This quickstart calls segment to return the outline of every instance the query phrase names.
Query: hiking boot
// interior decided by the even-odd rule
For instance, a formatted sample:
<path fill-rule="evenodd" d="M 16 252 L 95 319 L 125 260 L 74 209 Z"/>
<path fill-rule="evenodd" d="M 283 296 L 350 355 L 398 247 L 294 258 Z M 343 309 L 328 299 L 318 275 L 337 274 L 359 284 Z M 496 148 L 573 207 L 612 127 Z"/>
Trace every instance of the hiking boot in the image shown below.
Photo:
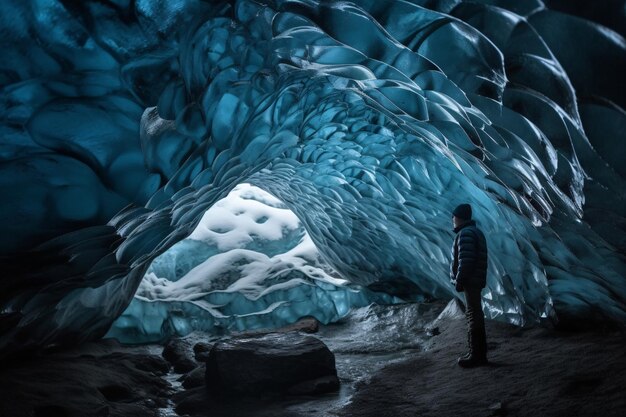
<path fill-rule="evenodd" d="M 477 356 L 468 355 L 470 356 L 465 356 L 458 359 L 458 365 L 464 368 L 470 368 L 487 365 L 488 363 L 487 359 L 483 357 L 481 358 Z"/>

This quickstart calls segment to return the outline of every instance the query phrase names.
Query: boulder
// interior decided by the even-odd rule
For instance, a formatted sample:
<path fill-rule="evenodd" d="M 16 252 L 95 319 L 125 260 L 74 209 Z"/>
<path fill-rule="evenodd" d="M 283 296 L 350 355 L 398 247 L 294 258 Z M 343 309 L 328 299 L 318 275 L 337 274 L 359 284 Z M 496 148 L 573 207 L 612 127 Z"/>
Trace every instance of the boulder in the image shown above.
<path fill-rule="evenodd" d="M 173 367 L 176 373 L 186 373 L 193 370 L 199 365 L 195 358 L 195 354 L 192 347 L 193 343 L 192 339 L 173 338 L 166 343 L 163 350 L 162 355 Z"/>
<path fill-rule="evenodd" d="M 339 381 L 336 375 L 328 375 L 312 380 L 308 380 L 297 384 L 289 388 L 288 393 L 294 395 L 312 395 L 336 391 L 339 387 Z"/>
<path fill-rule="evenodd" d="M 204 385 L 205 367 L 203 366 L 199 366 L 188 373 L 183 377 L 182 382 L 182 386 L 187 389 L 198 387 Z"/>
<path fill-rule="evenodd" d="M 211 349 L 213 345 L 205 342 L 199 342 L 194 345 L 193 348 L 195 359 L 196 361 L 201 362 L 205 362 L 208 360 L 208 356 Z"/>
<path fill-rule="evenodd" d="M 210 391 L 222 394 L 249 394 L 278 393 L 308 394 L 335 391 L 339 388 L 334 356 L 325 344 L 315 337 L 293 332 L 289 333 L 272 333 L 255 337 L 235 338 L 217 342 L 210 351 L 205 374 L 206 384 Z"/>
<path fill-rule="evenodd" d="M 247 330 L 242 332 L 236 332 L 232 334 L 237 337 L 247 337 L 258 336 L 270 333 L 287 333 L 297 331 L 307 333 L 316 333 L 319 329 L 319 321 L 313 317 L 306 316 L 291 324 L 276 328 L 264 328 L 251 330 Z"/>

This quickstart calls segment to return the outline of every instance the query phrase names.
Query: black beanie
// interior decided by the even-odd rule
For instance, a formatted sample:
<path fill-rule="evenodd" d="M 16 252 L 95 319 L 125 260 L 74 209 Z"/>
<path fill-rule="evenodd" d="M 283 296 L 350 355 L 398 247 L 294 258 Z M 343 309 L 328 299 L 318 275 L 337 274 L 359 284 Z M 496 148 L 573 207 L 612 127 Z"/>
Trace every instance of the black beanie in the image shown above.
<path fill-rule="evenodd" d="M 455 216 L 461 219 L 468 220 L 470 220 L 472 216 L 472 210 L 470 204 L 461 204 L 456 207 L 452 213 Z"/>

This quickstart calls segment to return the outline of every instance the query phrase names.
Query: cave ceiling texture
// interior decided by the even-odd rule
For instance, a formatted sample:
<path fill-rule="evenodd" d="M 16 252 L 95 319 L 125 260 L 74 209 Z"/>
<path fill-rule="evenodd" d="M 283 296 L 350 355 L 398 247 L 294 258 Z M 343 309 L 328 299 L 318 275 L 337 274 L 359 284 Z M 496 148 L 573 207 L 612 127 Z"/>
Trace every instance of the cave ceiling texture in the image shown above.
<path fill-rule="evenodd" d="M 450 299 L 456 295 L 448 277 L 453 234 L 450 211 L 459 203 L 469 202 L 489 244 L 488 284 L 483 300 L 487 317 L 521 325 L 556 319 L 626 322 L 626 99 L 624 79 L 626 72 L 626 21 L 623 1 L 594 2 L 555 0 L 368 0 L 338 1 L 298 0 L 237 1 L 15 0 L 1 2 L 0 185 L 1 203 L 0 356 L 56 344 L 71 344 L 102 337 L 130 302 L 152 260 L 191 234 L 205 212 L 242 182 L 254 184 L 282 201 L 299 218 L 324 260 L 345 280 L 393 295 Z"/>

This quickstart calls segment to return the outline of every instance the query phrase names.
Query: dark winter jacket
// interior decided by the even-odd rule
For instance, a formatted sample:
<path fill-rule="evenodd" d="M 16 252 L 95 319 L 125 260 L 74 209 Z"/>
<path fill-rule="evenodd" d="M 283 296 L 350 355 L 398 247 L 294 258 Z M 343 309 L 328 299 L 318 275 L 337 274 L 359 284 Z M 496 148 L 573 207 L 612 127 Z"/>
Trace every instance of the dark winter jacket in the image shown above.
<path fill-rule="evenodd" d="M 488 254 L 486 240 L 484 234 L 477 228 L 475 220 L 470 220 L 453 229 L 457 234 L 452 247 L 452 261 L 450 272 L 450 276 L 452 283 L 456 286 L 458 282 L 461 288 L 470 287 L 484 288 L 486 286 L 487 258 Z"/>

